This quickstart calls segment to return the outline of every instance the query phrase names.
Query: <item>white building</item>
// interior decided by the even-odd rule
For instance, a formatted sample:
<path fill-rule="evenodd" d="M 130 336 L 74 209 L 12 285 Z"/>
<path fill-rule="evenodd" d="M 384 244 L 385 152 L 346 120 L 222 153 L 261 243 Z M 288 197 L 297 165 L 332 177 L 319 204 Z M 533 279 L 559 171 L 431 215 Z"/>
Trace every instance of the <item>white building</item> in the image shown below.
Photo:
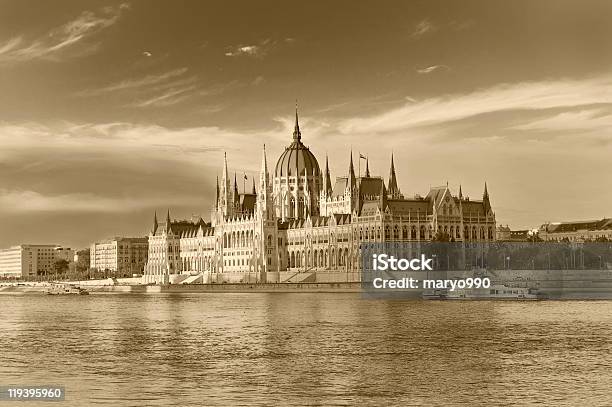
<path fill-rule="evenodd" d="M 565 241 L 574 242 L 597 241 L 612 241 L 612 219 L 608 218 L 598 220 L 594 220 L 548 223 L 542 224 L 538 232 L 538 236 L 545 241 Z"/>
<path fill-rule="evenodd" d="M 148 239 L 145 237 L 139 238 L 115 237 L 115 238 L 100 242 L 92 243 L 90 250 L 90 268 L 102 271 L 110 271 L 128 275 L 135 274 L 141 274 L 147 261 L 148 247 Z"/>
<path fill-rule="evenodd" d="M 0 277 L 8 277 L 17 278 L 30 277 L 38 275 L 52 275 L 55 271 L 55 262 L 60 259 L 71 262 L 75 252 L 71 249 L 56 245 L 43 245 L 23 244 L 6 249 L 0 249 Z"/>

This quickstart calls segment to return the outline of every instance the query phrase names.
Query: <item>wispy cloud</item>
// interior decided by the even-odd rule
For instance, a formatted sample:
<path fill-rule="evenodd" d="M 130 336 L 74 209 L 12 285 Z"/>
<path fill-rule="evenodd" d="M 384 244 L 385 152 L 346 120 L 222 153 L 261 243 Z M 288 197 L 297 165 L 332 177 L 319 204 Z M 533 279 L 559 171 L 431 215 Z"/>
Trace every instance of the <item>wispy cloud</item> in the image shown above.
<path fill-rule="evenodd" d="M 107 93 L 144 88 L 162 83 L 174 78 L 181 76 L 187 72 L 188 68 L 185 67 L 158 74 L 147 75 L 140 78 L 132 78 L 110 84 L 109 85 L 94 89 L 89 89 L 78 92 L 77 95 L 82 96 L 96 96 Z"/>
<path fill-rule="evenodd" d="M 85 11 L 74 20 L 52 30 L 42 37 L 28 40 L 21 36 L 13 37 L 0 44 L 0 62 L 17 62 L 38 59 L 58 60 L 60 56 L 72 51 L 73 55 L 82 55 L 91 52 L 97 48 L 99 44 L 88 41 L 94 35 L 117 22 L 124 10 L 129 8 L 129 4 L 125 3 L 115 7 L 105 7 L 97 12 Z"/>
<path fill-rule="evenodd" d="M 404 105 L 381 114 L 364 118 L 350 118 L 340 123 L 339 128 L 342 133 L 375 133 L 397 131 L 404 129 L 455 121 L 483 114 L 505 111 L 520 110 L 535 110 L 557 108 L 571 108 L 601 103 L 612 103 L 612 76 L 607 75 L 580 80 L 557 80 L 503 84 L 465 94 L 457 94 L 425 99 L 418 101 L 409 101 Z"/>
<path fill-rule="evenodd" d="M 257 43 L 253 43 L 245 45 L 243 44 L 236 46 L 229 47 L 225 53 L 225 56 L 230 57 L 248 57 L 261 58 L 267 55 L 273 48 L 277 46 L 278 41 L 269 39 L 265 39 Z M 282 41 L 285 43 L 288 44 L 294 43 L 294 39 L 288 38 Z"/>
<path fill-rule="evenodd" d="M 190 93 L 199 87 L 196 84 L 179 87 L 172 87 L 166 90 L 161 94 L 153 96 L 143 100 L 138 101 L 128 105 L 132 107 L 164 107 L 177 104 L 185 100 L 190 97 Z"/>
<path fill-rule="evenodd" d="M 252 82 L 241 82 L 237 80 L 205 86 L 197 75 L 188 75 L 188 68 L 184 67 L 161 73 L 148 75 L 138 78 L 132 78 L 112 83 L 101 87 L 79 91 L 74 95 L 83 97 L 98 96 L 104 94 L 116 94 L 124 99 L 133 100 L 122 106 L 139 108 L 154 107 L 164 107 L 174 105 L 189 99 L 220 95 L 230 90 L 251 85 L 255 86 L 263 83 L 263 77 L 258 77 Z"/>
<path fill-rule="evenodd" d="M 411 35 L 414 38 L 419 38 L 427 34 L 435 32 L 437 30 L 437 26 L 433 24 L 430 20 L 426 19 L 419 21 L 414 28 L 414 29 Z"/>
<path fill-rule="evenodd" d="M 0 211 L 7 213 L 59 212 L 77 213 L 81 212 L 102 213 L 122 213 L 163 206 L 173 205 L 198 204 L 198 199 L 188 196 L 176 197 L 178 196 L 168 197 L 113 197 L 89 193 L 46 194 L 30 190 L 0 189 Z"/>
<path fill-rule="evenodd" d="M 434 65 L 423 68 L 417 69 L 416 72 L 420 74 L 427 74 L 440 70 L 451 70 L 449 69 L 451 68 L 446 65 Z"/>
<path fill-rule="evenodd" d="M 517 130 L 565 132 L 579 130 L 595 130 L 607 135 L 609 137 L 612 133 L 612 110 L 600 108 L 588 109 L 576 111 L 571 111 L 559 113 L 545 118 L 531 121 L 524 124 L 514 126 L 510 128 Z"/>

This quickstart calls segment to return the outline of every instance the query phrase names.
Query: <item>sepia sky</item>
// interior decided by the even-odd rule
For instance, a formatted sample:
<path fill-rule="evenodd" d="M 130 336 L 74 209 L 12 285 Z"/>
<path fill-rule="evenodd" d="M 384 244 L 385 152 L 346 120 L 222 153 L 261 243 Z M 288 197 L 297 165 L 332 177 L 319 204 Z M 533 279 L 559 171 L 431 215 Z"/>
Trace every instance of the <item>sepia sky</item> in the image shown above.
<path fill-rule="evenodd" d="M 426 194 L 431 186 L 449 184 L 455 192 L 461 183 L 465 194 L 480 200 L 486 180 L 498 222 L 516 228 L 533 228 L 547 221 L 590 219 L 612 216 L 612 1 L 598 1 L 273 1 L 212 2 L 200 1 L 132 1 L 128 2 L 0 0 L 0 247 L 23 243 L 56 243 L 79 247 L 113 235 L 134 236 L 148 234 L 155 209 L 162 218 L 168 207 L 177 219 L 200 213 L 207 221 L 214 196 L 215 175 L 220 175 L 223 153 L 227 150 L 230 172 L 256 176 L 264 142 L 271 167 L 291 138 L 295 99 L 299 99 L 302 136 L 323 166 L 329 153 L 332 177 L 346 174 L 350 148 L 369 156 L 371 173 L 388 177 L 390 153 L 394 152 L 400 188 L 405 195 Z"/>

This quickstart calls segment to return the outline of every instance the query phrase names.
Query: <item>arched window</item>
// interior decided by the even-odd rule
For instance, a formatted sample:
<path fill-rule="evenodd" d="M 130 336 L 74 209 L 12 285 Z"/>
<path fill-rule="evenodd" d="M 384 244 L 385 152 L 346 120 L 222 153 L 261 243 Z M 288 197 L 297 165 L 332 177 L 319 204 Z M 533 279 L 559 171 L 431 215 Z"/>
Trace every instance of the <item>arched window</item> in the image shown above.
<path fill-rule="evenodd" d="M 346 265 L 350 267 L 350 259 L 349 255 L 348 248 L 345 248 L 344 251 L 344 256 L 346 264 Z"/>
<path fill-rule="evenodd" d="M 299 197 L 298 210 L 298 215 L 297 213 L 296 217 L 303 217 L 305 212 L 304 211 L 304 199 L 303 197 Z"/>
<path fill-rule="evenodd" d="M 289 208 L 288 213 L 288 217 L 291 218 L 295 217 L 295 199 L 292 197 L 290 200 Z"/>

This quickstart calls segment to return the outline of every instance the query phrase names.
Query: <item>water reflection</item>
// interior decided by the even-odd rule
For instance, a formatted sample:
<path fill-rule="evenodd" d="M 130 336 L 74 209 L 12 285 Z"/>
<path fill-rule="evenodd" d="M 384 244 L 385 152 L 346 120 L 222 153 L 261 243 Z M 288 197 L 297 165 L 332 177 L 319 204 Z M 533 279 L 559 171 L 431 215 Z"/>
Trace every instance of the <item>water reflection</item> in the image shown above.
<path fill-rule="evenodd" d="M 22 384 L 51 383 L 64 384 L 68 390 L 65 405 L 236 405 L 240 404 L 271 405 L 337 404 L 344 405 L 489 405 L 549 403 L 558 404 L 610 404 L 611 362 L 606 356 L 612 349 L 612 302 L 426 302 L 415 300 L 362 300 L 359 294 L 258 293 L 220 294 L 150 295 L 93 295 L 85 297 L 0 296 L 3 318 L 0 322 L 3 362 L 0 366 L 0 382 Z"/>

